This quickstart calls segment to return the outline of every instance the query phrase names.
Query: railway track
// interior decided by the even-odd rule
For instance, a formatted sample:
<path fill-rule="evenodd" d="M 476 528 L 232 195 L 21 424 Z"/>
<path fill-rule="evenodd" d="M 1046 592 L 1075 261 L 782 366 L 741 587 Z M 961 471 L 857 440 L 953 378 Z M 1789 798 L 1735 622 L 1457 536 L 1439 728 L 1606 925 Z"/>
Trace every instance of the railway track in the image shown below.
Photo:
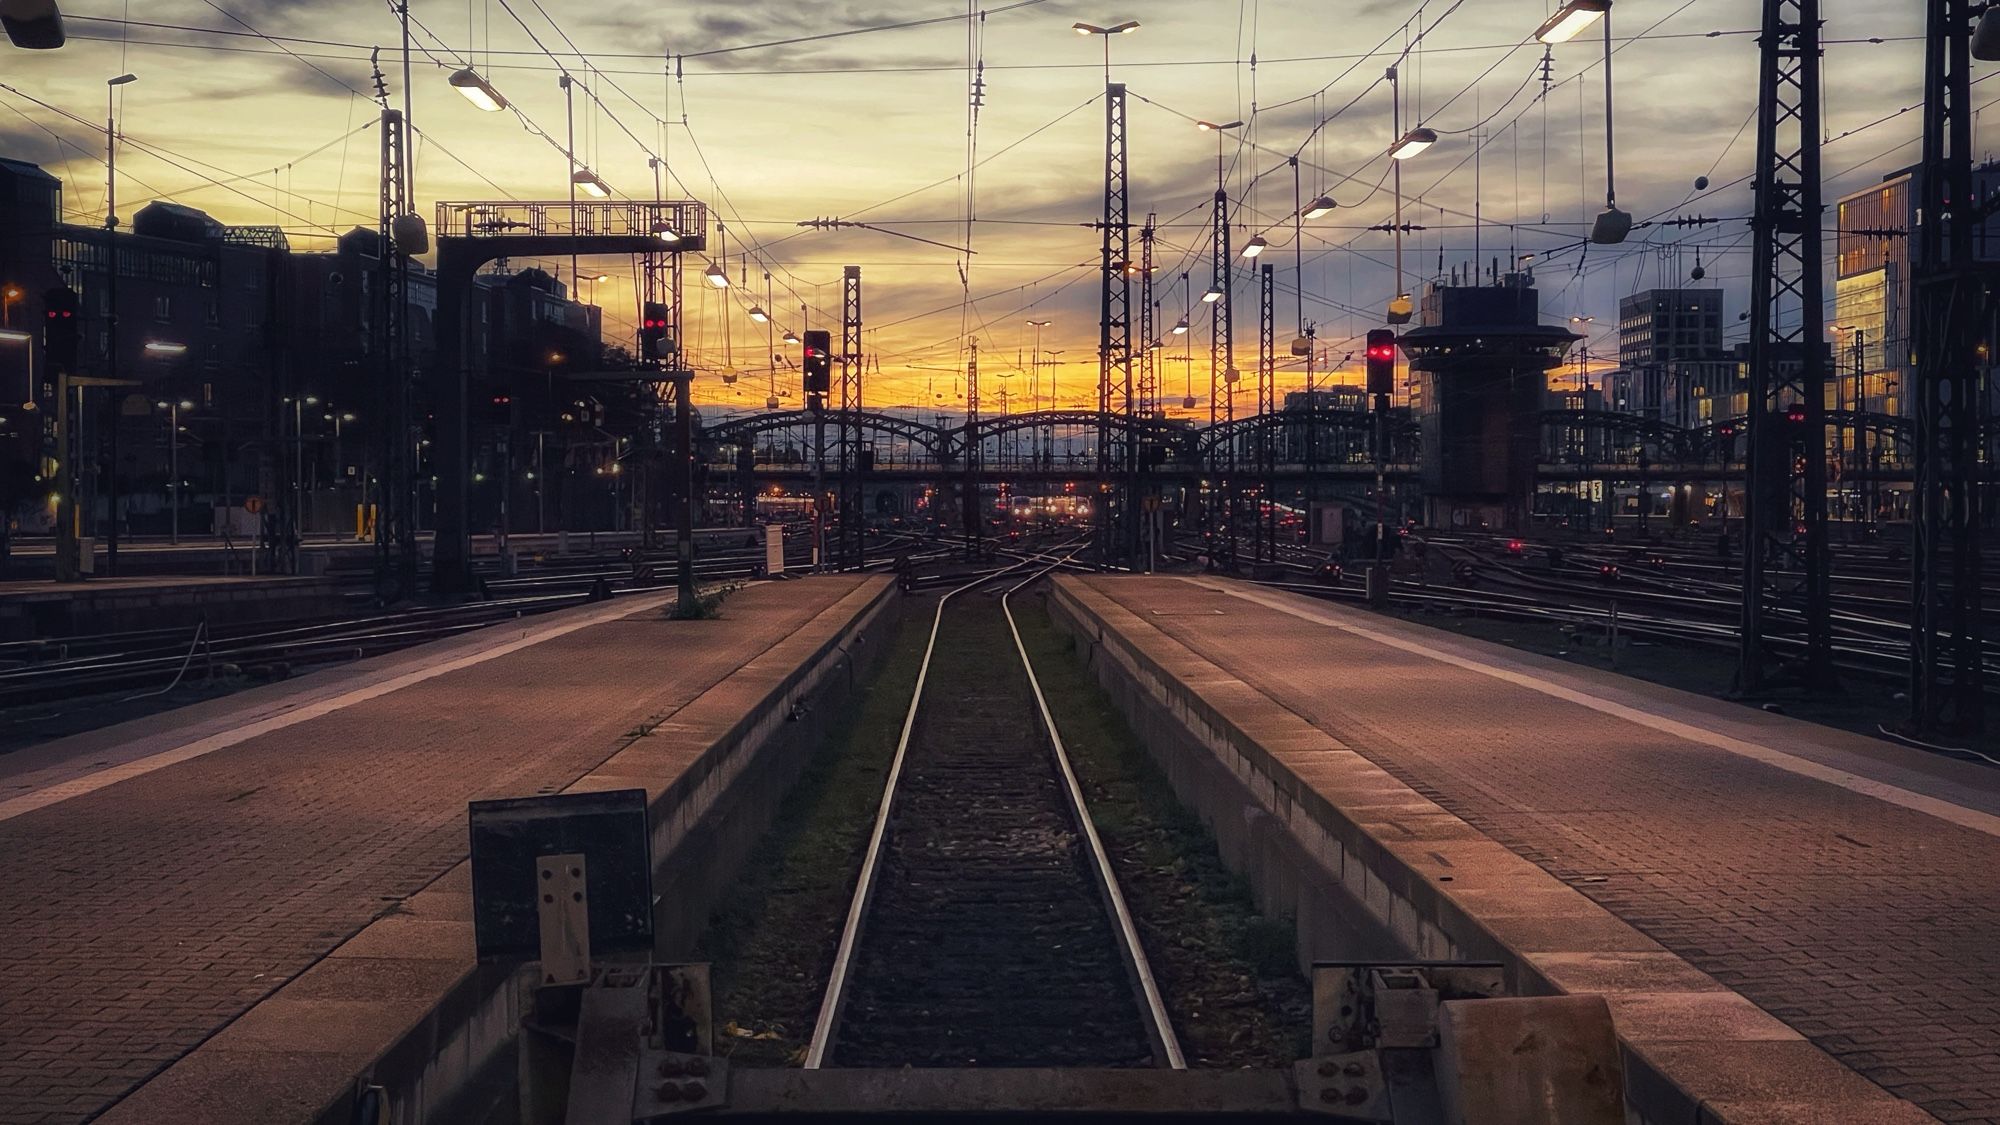
<path fill-rule="evenodd" d="M 1036 552 L 953 589 L 941 597 L 805 1061 L 806 1067 L 1185 1066 L 1165 1006 L 1011 615 L 1007 597 L 1063 563 L 1071 553 Z M 1015 584 L 998 594 L 983 589 L 1007 581 Z"/>
<path fill-rule="evenodd" d="M 0 710 L 39 704 L 62 703 L 124 691 L 147 691 L 236 671 L 258 678 L 279 678 L 306 667 L 373 656 L 609 596 L 622 596 L 666 589 L 675 581 L 671 566 L 655 569 L 648 579 L 635 580 L 633 565 L 616 555 L 557 559 L 546 571 L 487 581 L 490 598 L 456 605 L 362 612 L 331 618 L 96 634 L 63 639 L 0 644 Z M 725 581 L 752 576 L 763 552 L 725 548 L 698 555 L 695 570 L 700 581 Z M 791 566 L 807 562 L 802 548 L 790 562 Z"/>

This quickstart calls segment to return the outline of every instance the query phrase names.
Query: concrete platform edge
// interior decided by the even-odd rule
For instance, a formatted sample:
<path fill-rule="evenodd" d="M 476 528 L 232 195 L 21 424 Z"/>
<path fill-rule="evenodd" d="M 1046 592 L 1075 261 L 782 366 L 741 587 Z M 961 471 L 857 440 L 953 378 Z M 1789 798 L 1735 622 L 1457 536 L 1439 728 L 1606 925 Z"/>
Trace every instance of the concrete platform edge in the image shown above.
<path fill-rule="evenodd" d="M 407 898 L 96 1118 L 107 1125 L 198 1120 L 211 1125 L 273 1125 L 287 1121 L 350 1125 L 359 1093 L 380 1086 L 390 1105 L 389 1118 L 404 1125 L 479 1120 L 495 1096 L 515 1089 L 516 1038 L 535 982 L 526 968 L 478 965 L 474 961 L 469 864 L 461 861 L 423 890 Z M 892 583 L 878 577 L 866 581 L 697 698 L 629 736 L 618 750 L 564 791 L 644 787 L 649 793 L 656 865 L 668 871 L 680 846 L 766 748 L 796 729 L 818 699 L 851 685 L 858 639 L 878 634 L 895 597 Z M 660 940 L 668 948 L 686 943 L 685 927 L 670 927 Z M 656 894 L 667 881 L 656 873 Z"/>
<path fill-rule="evenodd" d="M 1101 579 L 1062 576 L 1055 581 L 1049 605 L 1059 625 L 1075 636 L 1100 681 L 1122 685 L 1207 748 L 1317 864 L 1419 958 L 1500 960 L 1521 994 L 1598 993 L 1611 1003 L 1624 1054 L 1628 1119 L 1639 1125 L 1835 1120 L 1860 1123 L 1934 1120 L 1841 1064 L 1775 1018 L 1655 943 L 1580 893 L 1486 836 L 1266 696 L 1180 644 L 1094 587 Z"/>

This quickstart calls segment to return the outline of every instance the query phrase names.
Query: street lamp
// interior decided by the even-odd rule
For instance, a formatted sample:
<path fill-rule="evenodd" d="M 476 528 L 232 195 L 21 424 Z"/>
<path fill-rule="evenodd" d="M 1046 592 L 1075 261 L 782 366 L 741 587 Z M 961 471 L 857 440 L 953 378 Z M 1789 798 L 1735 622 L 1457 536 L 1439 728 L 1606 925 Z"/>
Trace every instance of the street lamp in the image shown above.
<path fill-rule="evenodd" d="M 801 338 L 794 330 L 788 329 L 781 335 L 781 340 L 786 344 L 792 346 L 798 346 L 801 342 Z"/>
<path fill-rule="evenodd" d="M 725 270 L 718 264 L 711 263 L 705 271 L 704 278 L 709 285 L 719 290 L 729 288 L 731 283 Z"/>
<path fill-rule="evenodd" d="M 1220 300 L 1223 294 L 1219 285 L 1212 284 L 1201 297 L 1201 302 L 1212 304 Z"/>
<path fill-rule="evenodd" d="M 771 319 L 769 315 L 761 305 L 753 305 L 747 315 L 753 322 L 761 324 L 769 323 Z"/>
<path fill-rule="evenodd" d="M 169 411 L 168 443 L 169 455 L 170 544 L 177 546 L 179 542 L 178 536 L 179 512 L 181 506 L 180 483 L 178 472 L 178 436 L 180 429 L 178 418 L 180 411 L 194 408 L 191 400 L 159 401 L 155 407 Z"/>
<path fill-rule="evenodd" d="M 1562 7 L 1541 24 L 1534 35 L 1537 40 L 1549 46 L 1568 42 L 1601 17 L 1607 14 L 1610 4 L 1609 0 L 1567 0 Z"/>
<path fill-rule="evenodd" d="M 1109 57 L 1109 44 L 1113 36 L 1133 33 L 1141 26 L 1137 20 L 1127 20 L 1107 26 L 1102 26 L 1080 21 L 1072 24 L 1072 31 L 1081 36 L 1087 37 L 1095 35 L 1103 38 L 1103 52 L 1105 81 L 1108 88 L 1110 84 Z"/>
<path fill-rule="evenodd" d="M 454 72 L 447 81 L 475 107 L 485 112 L 497 112 L 506 108 L 509 104 L 506 98 L 472 68 L 468 67 Z"/>
<path fill-rule="evenodd" d="M 188 350 L 188 346 L 184 343 L 160 341 L 149 341 L 143 345 L 144 351 L 154 356 L 173 357 L 184 355 Z"/>
<path fill-rule="evenodd" d="M 1246 242 L 1241 251 L 1241 256 L 1247 259 L 1255 259 L 1267 249 L 1268 243 L 1264 236 L 1256 235 Z"/>
<path fill-rule="evenodd" d="M 1437 143 L 1438 137 L 1434 130 L 1424 127 L 1417 127 L 1406 132 L 1391 148 L 1389 154 L 1391 158 L 1400 161 L 1412 158 Z"/>
<path fill-rule="evenodd" d="M 1302 211 L 1302 218 L 1309 220 L 1321 218 L 1330 213 L 1338 207 L 1337 202 L 1330 196 L 1322 195 Z"/>
<path fill-rule="evenodd" d="M 1602 20 L 1605 106 L 1606 206 L 1593 223 L 1590 239 L 1593 244 L 1621 244 L 1629 234 L 1633 221 L 1631 215 L 1617 208 L 1615 201 L 1612 59 L 1613 50 L 1609 14 L 1610 0 L 1566 0 L 1560 9 L 1537 29 L 1534 37 L 1545 44 L 1553 45 L 1569 41 L 1595 22 Z"/>
<path fill-rule="evenodd" d="M 60 12 L 54 0 L 0 0 L 0 20 L 10 41 L 18 48 L 40 50 L 61 48 L 66 40 Z"/>
<path fill-rule="evenodd" d="M 586 194 L 599 199 L 608 198 L 611 193 L 609 186 L 594 172 L 587 168 L 580 168 L 572 173 L 571 182 Z"/>
<path fill-rule="evenodd" d="M 1179 319 L 1171 330 L 1173 335 L 1185 335 L 1190 331 L 1189 318 L 1184 314 Z"/>

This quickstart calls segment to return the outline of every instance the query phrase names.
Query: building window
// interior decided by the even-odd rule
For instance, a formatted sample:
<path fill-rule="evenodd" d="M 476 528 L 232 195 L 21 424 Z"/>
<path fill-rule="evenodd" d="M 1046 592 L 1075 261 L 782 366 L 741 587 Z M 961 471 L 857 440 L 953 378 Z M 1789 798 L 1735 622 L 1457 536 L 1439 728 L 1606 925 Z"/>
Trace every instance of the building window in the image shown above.
<path fill-rule="evenodd" d="M 209 298 L 206 303 L 206 324 L 210 327 L 220 327 L 221 319 L 219 301 L 214 298 Z"/>
<path fill-rule="evenodd" d="M 162 295 L 153 297 L 153 315 L 155 320 L 163 322 L 172 321 L 172 300 L 171 296 Z"/>

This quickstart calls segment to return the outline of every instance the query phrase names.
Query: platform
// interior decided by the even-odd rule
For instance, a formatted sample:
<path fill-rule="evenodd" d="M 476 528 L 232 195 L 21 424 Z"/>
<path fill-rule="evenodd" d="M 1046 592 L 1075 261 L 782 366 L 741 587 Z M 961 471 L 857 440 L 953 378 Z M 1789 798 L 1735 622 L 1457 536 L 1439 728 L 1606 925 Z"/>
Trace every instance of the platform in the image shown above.
<path fill-rule="evenodd" d="M 0 893 L 0 1122 L 277 1122 L 312 1119 L 473 974 L 465 860 L 467 800 L 557 792 L 576 785 L 667 790 L 709 764 L 708 750 L 759 723 L 785 724 L 785 702 L 811 668 L 831 667 L 850 629 L 885 603 L 887 579 L 832 577 L 748 586 L 729 597 L 721 621 L 665 621 L 669 592 L 557 612 L 0 757 L 0 850 L 9 868 Z"/>
<path fill-rule="evenodd" d="M 1822 1121 L 1986 1120 L 2000 1118 L 2000 860 L 2000 772 L 1247 583 L 1205 578 L 1062 577 L 1053 599 L 1058 616 L 1093 646 L 1097 670 L 1153 738 L 1171 727 L 1242 775 L 1274 819 L 1422 956 L 1501 958 L 1522 990 L 1608 993 L 1627 1053 L 1628 1088 L 1647 1120 Z"/>

